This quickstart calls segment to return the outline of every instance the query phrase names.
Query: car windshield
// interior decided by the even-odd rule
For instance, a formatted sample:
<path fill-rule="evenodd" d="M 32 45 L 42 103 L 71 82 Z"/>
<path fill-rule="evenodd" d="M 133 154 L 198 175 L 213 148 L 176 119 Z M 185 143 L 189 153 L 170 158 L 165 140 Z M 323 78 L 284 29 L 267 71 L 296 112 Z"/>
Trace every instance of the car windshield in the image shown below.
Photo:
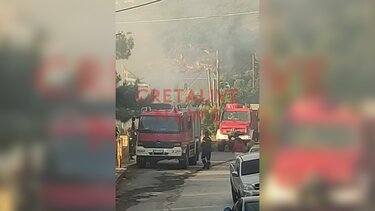
<path fill-rule="evenodd" d="M 259 159 L 253 159 L 255 160 L 244 161 L 242 162 L 241 171 L 241 175 L 247 175 L 259 173 Z"/>
<path fill-rule="evenodd" d="M 180 131 L 180 124 L 179 117 L 169 116 L 170 117 L 154 116 L 144 116 L 140 118 L 139 131 L 142 132 L 150 132 L 171 133 L 176 133 Z"/>
<path fill-rule="evenodd" d="M 227 120 L 232 121 L 249 121 L 250 117 L 249 118 L 249 113 L 244 111 L 245 112 L 233 111 L 226 111 L 223 113 L 223 117 L 222 119 L 223 121 Z"/>
<path fill-rule="evenodd" d="M 245 205 L 245 211 L 259 211 L 259 202 L 246 202 Z"/>
<path fill-rule="evenodd" d="M 254 146 L 250 148 L 250 153 L 260 152 L 259 151 L 259 146 Z"/>

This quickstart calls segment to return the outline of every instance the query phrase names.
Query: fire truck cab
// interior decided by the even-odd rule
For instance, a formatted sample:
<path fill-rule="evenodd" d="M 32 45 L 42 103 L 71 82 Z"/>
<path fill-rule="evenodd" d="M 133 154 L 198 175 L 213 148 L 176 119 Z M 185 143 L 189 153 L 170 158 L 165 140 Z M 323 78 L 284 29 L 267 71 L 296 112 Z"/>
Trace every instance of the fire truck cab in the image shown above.
<path fill-rule="evenodd" d="M 196 165 L 199 155 L 199 150 L 198 150 L 201 133 L 199 115 L 197 115 L 198 110 L 196 108 L 188 107 L 179 107 L 172 106 L 172 110 L 168 107 L 153 108 L 149 107 L 142 109 L 139 121 L 136 151 L 136 160 L 139 168 L 144 168 L 147 162 L 156 164 L 155 163 L 161 160 L 177 159 L 181 167 L 185 169 L 190 165 Z"/>

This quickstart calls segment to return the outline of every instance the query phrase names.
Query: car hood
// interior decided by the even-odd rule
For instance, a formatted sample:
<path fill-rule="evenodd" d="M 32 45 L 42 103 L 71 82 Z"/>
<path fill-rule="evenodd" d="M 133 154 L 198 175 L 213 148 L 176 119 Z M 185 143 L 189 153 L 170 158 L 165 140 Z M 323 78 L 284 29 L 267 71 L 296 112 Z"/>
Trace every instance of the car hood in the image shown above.
<path fill-rule="evenodd" d="M 243 184 L 255 184 L 259 183 L 259 173 L 255 174 L 253 174 L 242 176 L 241 177 Z"/>

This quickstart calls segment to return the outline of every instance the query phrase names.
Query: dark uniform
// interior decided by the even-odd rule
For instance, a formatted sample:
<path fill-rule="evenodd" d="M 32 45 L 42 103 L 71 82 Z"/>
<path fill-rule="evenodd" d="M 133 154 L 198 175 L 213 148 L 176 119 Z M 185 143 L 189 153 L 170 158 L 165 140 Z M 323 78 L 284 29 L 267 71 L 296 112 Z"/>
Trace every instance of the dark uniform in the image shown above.
<path fill-rule="evenodd" d="M 137 135 L 136 131 L 135 122 L 136 118 L 134 117 L 132 117 L 131 122 L 131 129 L 130 127 L 128 131 L 129 135 L 129 151 L 130 159 L 133 160 L 133 156 L 137 155 L 136 154 L 136 149 Z"/>
<path fill-rule="evenodd" d="M 135 133 L 132 128 L 129 128 L 127 132 L 128 132 L 129 142 L 129 155 L 131 160 L 133 160 L 133 156 L 135 155 L 136 141 L 136 137 Z"/>
<path fill-rule="evenodd" d="M 204 138 L 203 136 L 203 140 L 201 145 L 202 153 L 201 158 L 204 165 L 204 169 L 209 169 L 210 167 L 211 154 L 212 150 L 211 144 L 212 142 L 211 138 L 207 135 L 206 134 Z"/>

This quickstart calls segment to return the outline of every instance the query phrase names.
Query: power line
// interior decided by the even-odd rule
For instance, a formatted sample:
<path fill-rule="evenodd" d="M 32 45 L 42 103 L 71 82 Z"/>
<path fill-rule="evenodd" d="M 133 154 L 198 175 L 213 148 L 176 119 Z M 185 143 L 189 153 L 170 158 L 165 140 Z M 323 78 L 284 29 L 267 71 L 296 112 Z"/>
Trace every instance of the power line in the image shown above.
<path fill-rule="evenodd" d="M 192 20 L 196 20 L 212 18 L 216 18 L 231 17 L 238 16 L 255 14 L 259 14 L 259 11 L 246 11 L 248 12 L 234 13 L 227 14 L 221 15 L 201 16 L 177 18 L 165 19 L 145 20 L 131 21 L 119 21 L 115 23 L 121 24 L 125 24 L 144 23 L 153 23 L 170 22 L 179 21 Z"/>
<path fill-rule="evenodd" d="M 149 2 L 145 3 L 130 7 L 122 9 L 117 10 L 115 11 L 116 13 L 125 11 L 137 8 L 148 5 L 156 3 L 161 1 L 163 0 L 156 0 Z"/>

